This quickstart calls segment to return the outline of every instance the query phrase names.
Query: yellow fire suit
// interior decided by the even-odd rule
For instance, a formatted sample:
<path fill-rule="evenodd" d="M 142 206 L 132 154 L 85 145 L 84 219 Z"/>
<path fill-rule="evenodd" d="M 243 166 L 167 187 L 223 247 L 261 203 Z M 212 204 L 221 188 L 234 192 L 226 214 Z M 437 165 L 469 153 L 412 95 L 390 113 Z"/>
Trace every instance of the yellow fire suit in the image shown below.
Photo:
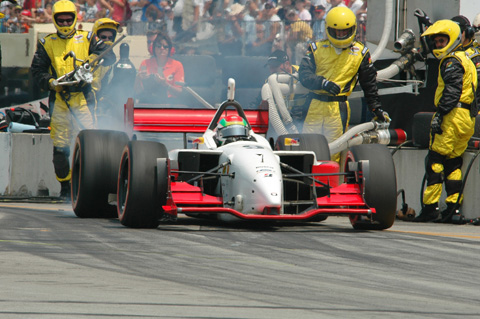
<path fill-rule="evenodd" d="M 299 76 L 302 85 L 312 91 L 310 95 L 311 101 L 303 128 L 303 133 L 322 133 L 330 143 L 339 137 L 347 130 L 350 117 L 350 108 L 347 99 L 359 81 L 363 90 L 368 105 L 372 110 L 381 106 L 376 85 L 376 70 L 373 65 L 368 48 L 360 42 L 355 42 L 349 47 L 342 50 L 337 49 L 327 40 L 311 43 L 306 55 L 300 63 Z M 340 88 L 340 93 L 334 96 L 321 89 L 322 77 L 337 84 Z"/>
<path fill-rule="evenodd" d="M 447 195 L 446 204 L 461 203 L 462 198 L 458 198 L 462 183 L 462 174 L 461 169 L 463 162 L 462 156 L 474 131 L 476 111 L 471 108 L 474 101 L 474 92 L 477 87 L 478 80 L 475 66 L 464 51 L 456 51 L 449 54 L 440 61 L 439 69 L 438 82 L 434 103 L 437 108 L 437 112 L 443 117 L 440 134 L 436 134 L 432 131 L 429 150 L 426 161 L 426 169 L 427 187 L 424 192 L 423 201 L 425 205 L 437 204 L 441 196 L 443 179 L 445 179 L 445 186 Z"/>
<path fill-rule="evenodd" d="M 91 54 L 98 55 L 108 47 L 89 31 L 76 30 L 70 37 L 63 37 L 56 33 L 48 35 L 39 41 L 31 66 L 32 75 L 42 89 L 50 91 L 49 101 L 51 116 L 51 137 L 53 141 L 54 148 L 53 163 L 58 181 L 63 182 L 70 180 L 70 166 L 68 161 L 73 128 L 80 129 L 93 129 L 92 115 L 87 106 L 86 96 L 91 93 L 91 87 L 82 83 L 77 86 L 64 86 L 61 92 L 50 89 L 50 81 L 74 70 L 73 57 L 63 59 L 68 52 L 73 51 L 77 59 L 87 60 Z M 105 64 L 111 64 L 115 62 L 115 55 L 111 52 L 105 56 Z"/>

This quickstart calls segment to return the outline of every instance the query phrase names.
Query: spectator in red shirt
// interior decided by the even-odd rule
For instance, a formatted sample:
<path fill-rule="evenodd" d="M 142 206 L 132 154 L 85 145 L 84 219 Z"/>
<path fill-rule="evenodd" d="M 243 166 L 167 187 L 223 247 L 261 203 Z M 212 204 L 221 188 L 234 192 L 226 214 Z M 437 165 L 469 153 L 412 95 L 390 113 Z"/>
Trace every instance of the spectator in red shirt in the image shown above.
<path fill-rule="evenodd" d="M 127 6 L 129 6 L 128 1 L 129 0 L 110 0 L 110 4 L 111 4 L 113 8 L 112 19 L 121 24 L 124 25 L 127 20 Z"/>
<path fill-rule="evenodd" d="M 139 101 L 144 103 L 167 104 L 175 104 L 175 100 L 179 97 L 182 91 L 182 85 L 177 83 L 184 83 L 184 72 L 183 65 L 178 61 L 171 58 L 173 51 L 173 44 L 170 38 L 164 33 L 159 33 L 153 42 L 153 56 L 143 61 L 139 68 L 135 85 L 135 94 Z"/>

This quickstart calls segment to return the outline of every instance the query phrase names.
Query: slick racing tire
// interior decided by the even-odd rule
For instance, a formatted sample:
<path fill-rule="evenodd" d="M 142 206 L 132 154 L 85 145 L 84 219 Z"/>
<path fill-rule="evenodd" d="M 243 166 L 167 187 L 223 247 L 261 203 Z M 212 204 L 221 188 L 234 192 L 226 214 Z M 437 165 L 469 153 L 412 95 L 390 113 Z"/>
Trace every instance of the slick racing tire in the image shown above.
<path fill-rule="evenodd" d="M 330 155 L 330 151 L 328 143 L 325 137 L 321 134 L 287 134 L 283 135 L 280 135 L 277 139 L 275 147 L 276 150 L 309 151 L 313 151 L 315 153 L 317 161 L 323 161 L 331 159 Z M 291 139 L 295 141 L 295 143 L 289 143 L 292 145 L 285 145 L 286 139 Z"/>
<path fill-rule="evenodd" d="M 396 216 L 397 194 L 395 167 L 391 153 L 385 145 L 377 144 L 364 144 L 351 147 L 346 156 L 345 171 L 348 172 L 348 163 L 369 160 L 369 173 L 362 171 L 358 172 L 358 179 L 365 197 L 366 204 L 370 207 L 376 209 L 376 213 L 370 218 L 363 215 L 356 215 L 350 216 L 351 223 L 354 229 L 365 230 L 381 230 L 389 228 L 393 225 Z"/>
<path fill-rule="evenodd" d="M 123 149 L 129 139 L 126 133 L 117 131 L 103 130 L 82 130 L 78 135 L 75 142 L 72 163 L 71 181 L 72 187 L 72 204 L 74 212 L 79 218 L 111 218 L 116 217 L 116 207 L 109 204 L 108 200 L 109 194 L 116 194 L 117 185 L 118 167 Z"/>
<path fill-rule="evenodd" d="M 165 145 L 157 142 L 147 141 L 131 141 L 125 147 L 121 158 L 118 179 L 117 201 L 118 203 L 118 216 L 122 225 L 133 228 L 154 228 L 158 227 L 160 217 L 164 211 L 162 206 L 166 204 L 169 180 L 168 167 L 168 152 Z"/>

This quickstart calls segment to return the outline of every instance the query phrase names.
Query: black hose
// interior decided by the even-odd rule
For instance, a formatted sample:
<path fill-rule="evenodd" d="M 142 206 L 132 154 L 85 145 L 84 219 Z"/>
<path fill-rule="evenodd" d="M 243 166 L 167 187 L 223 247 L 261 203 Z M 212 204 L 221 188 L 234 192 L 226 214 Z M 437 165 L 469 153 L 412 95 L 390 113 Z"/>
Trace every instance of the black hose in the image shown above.
<path fill-rule="evenodd" d="M 39 124 L 36 119 L 32 111 L 28 109 L 22 107 L 18 107 L 13 110 L 14 111 L 20 111 L 21 113 L 20 117 L 17 122 L 22 123 L 23 118 L 24 120 L 24 113 L 26 113 L 31 116 L 34 125 L 37 129 L 39 126 Z M 11 117 L 9 112 L 6 112 L 6 117 L 8 117 L 10 123 L 15 121 L 13 119 L 12 117 Z M 26 124 L 25 122 L 24 124 Z"/>
<path fill-rule="evenodd" d="M 427 177 L 426 174 L 426 170 L 428 154 L 427 152 L 427 156 L 426 156 L 424 161 L 425 161 L 424 165 L 425 169 L 425 174 L 423 175 L 422 184 L 420 190 L 420 197 L 421 208 L 422 212 L 424 208 L 423 199 L 423 195 L 426 182 Z"/>
<path fill-rule="evenodd" d="M 404 146 L 410 143 L 412 143 L 412 140 L 408 140 L 400 144 L 393 149 L 391 153 L 392 156 L 399 150 Z"/>

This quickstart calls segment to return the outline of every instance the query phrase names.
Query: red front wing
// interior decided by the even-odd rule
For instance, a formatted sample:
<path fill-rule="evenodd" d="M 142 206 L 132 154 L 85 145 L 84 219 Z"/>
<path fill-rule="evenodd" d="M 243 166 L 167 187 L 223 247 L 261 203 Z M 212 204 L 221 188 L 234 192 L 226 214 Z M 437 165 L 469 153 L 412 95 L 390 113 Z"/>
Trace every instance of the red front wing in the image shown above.
<path fill-rule="evenodd" d="M 361 195 L 361 187 L 357 184 L 342 184 L 339 186 L 331 189 L 331 195 L 317 198 L 317 204 L 318 208 L 311 209 L 299 214 L 268 215 L 252 214 L 244 214 L 231 208 L 223 207 L 223 203 L 222 198 L 203 194 L 200 188 L 183 182 L 172 182 L 171 187 L 171 195 L 166 206 L 164 206 L 165 212 L 175 218 L 178 213 L 228 213 L 245 220 L 297 220 L 297 221 L 310 219 L 319 214 L 340 215 L 360 214 L 367 215 L 375 213 L 375 209 L 367 206 Z"/>
<path fill-rule="evenodd" d="M 185 182 L 171 182 L 169 196 L 167 204 L 164 208 L 165 212 L 175 218 L 178 213 L 207 213 L 211 214 L 228 213 L 242 219 L 249 220 L 286 220 L 295 221 L 307 220 L 321 214 L 336 215 L 369 215 L 375 213 L 375 209 L 367 206 L 362 196 L 362 187 L 358 184 L 350 184 L 344 183 L 340 184 L 339 179 L 339 175 L 330 175 L 326 176 L 316 177 L 320 182 L 327 183 L 332 187 L 329 195 L 320 197 L 316 199 L 317 208 L 310 209 L 298 214 L 269 215 L 267 214 L 245 214 L 228 207 L 224 207 L 222 197 L 213 196 L 203 193 L 201 187 L 191 185 Z M 339 171 L 339 165 L 335 162 L 321 162 L 323 164 L 313 167 L 313 173 L 321 173 L 334 174 Z"/>

